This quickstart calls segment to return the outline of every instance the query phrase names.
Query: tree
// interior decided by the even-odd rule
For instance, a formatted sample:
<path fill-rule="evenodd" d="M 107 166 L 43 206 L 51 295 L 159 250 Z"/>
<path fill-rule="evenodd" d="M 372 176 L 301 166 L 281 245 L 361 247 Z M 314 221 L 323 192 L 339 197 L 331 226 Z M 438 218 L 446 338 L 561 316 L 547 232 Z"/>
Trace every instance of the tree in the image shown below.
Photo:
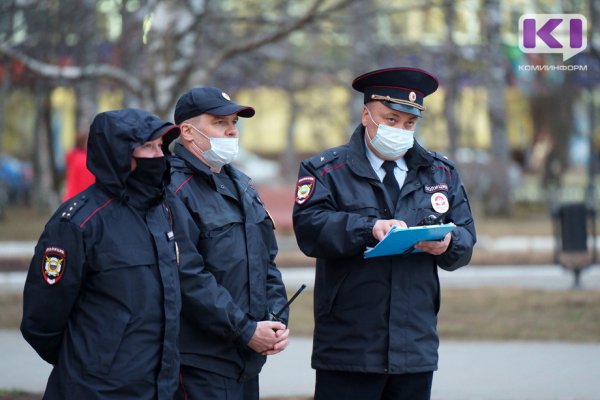
<path fill-rule="evenodd" d="M 35 77 L 36 96 L 45 96 L 57 85 L 67 85 L 75 87 L 81 96 L 83 106 L 78 111 L 80 120 L 89 123 L 96 112 L 92 98 L 102 86 L 118 86 L 125 92 L 125 105 L 143 108 L 169 119 L 177 96 L 191 87 L 216 82 L 232 91 L 259 83 L 263 76 L 253 63 L 265 62 L 264 52 L 268 47 L 283 41 L 292 34 L 324 20 L 341 11 L 356 0 L 313 0 L 301 4 L 291 0 L 247 1 L 242 4 L 233 0 L 173 0 L 138 2 L 126 0 L 83 1 L 25 2 L 12 0 L 5 9 L 12 15 L 22 15 L 24 21 L 21 31 L 23 40 L 19 42 L 11 30 L 4 29 L 0 46 L 0 54 L 4 61 L 15 60 L 24 65 Z M 35 170 L 41 175 L 47 172 L 50 183 L 42 192 L 57 191 L 59 175 L 52 157 L 53 151 L 48 151 L 50 158 L 46 166 L 38 157 L 33 157 L 37 164 Z M 41 132 L 50 129 L 48 101 L 40 100 L 40 114 L 36 121 Z M 46 143 L 52 147 L 53 136 L 48 130 Z M 120 34 L 110 35 L 115 26 Z M 247 74 L 250 70 L 258 73 Z"/>

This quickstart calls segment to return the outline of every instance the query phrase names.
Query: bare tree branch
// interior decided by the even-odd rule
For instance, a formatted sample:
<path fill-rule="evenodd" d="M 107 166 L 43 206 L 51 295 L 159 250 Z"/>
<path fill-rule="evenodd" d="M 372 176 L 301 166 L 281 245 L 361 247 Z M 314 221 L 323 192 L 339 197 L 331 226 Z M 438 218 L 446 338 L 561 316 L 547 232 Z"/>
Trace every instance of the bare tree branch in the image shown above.
<path fill-rule="evenodd" d="M 318 11 L 319 7 L 323 2 L 323 0 L 315 0 L 314 2 L 304 15 L 296 20 L 288 26 L 280 30 L 274 32 L 267 36 L 249 41 L 225 50 L 220 56 L 215 58 L 215 61 L 206 69 L 210 72 L 227 60 L 239 54 L 251 51 L 271 43 L 274 43 L 288 36 L 293 32 L 298 30 L 311 23 L 319 17 L 339 10 L 355 2 L 357 0 L 342 0 L 326 9 Z"/>
<path fill-rule="evenodd" d="M 119 68 L 107 64 L 93 65 L 81 67 L 75 66 L 70 66 L 62 67 L 39 61 L 17 50 L 6 44 L 2 43 L 0 46 L 0 54 L 13 58 L 19 61 L 32 72 L 43 77 L 57 79 L 64 79 L 72 81 L 95 78 L 103 78 L 112 80 L 122 85 L 136 95 L 141 96 L 143 91 L 143 87 L 140 81 L 134 76 Z"/>

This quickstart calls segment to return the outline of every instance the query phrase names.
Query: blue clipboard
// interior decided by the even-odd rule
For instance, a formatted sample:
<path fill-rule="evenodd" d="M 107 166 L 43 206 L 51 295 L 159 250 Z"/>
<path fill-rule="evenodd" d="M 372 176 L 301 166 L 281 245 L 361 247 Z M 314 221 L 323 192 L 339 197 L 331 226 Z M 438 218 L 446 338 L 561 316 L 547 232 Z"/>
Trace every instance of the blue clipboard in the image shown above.
<path fill-rule="evenodd" d="M 433 241 L 442 239 L 457 226 L 452 223 L 447 224 L 424 226 L 418 226 L 406 228 L 402 228 L 397 226 L 392 227 L 385 237 L 374 247 L 367 249 L 364 253 L 365 259 L 374 257 L 396 255 L 400 255 L 408 251 L 417 243 L 421 241 Z M 420 252 L 421 250 L 415 249 L 411 252 Z"/>

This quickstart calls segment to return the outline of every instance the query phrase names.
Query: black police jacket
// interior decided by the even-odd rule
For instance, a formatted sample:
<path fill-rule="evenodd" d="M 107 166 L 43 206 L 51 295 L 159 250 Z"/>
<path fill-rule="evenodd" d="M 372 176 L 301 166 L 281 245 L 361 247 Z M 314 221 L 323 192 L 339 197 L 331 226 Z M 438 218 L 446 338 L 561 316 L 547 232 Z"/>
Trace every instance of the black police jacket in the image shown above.
<path fill-rule="evenodd" d="M 64 203 L 48 222 L 36 246 L 25 284 L 23 315 L 21 330 L 25 338 L 43 359 L 54 366 L 47 384 L 44 399 L 172 399 L 178 384 L 179 360 L 177 345 L 181 304 L 176 245 L 173 233 L 172 216 L 168 206 L 158 198 L 153 205 L 141 206 L 140 199 L 126 188 L 125 182 L 129 174 L 132 150 L 147 141 L 139 124 L 146 114 L 133 112 L 111 121 L 98 116 L 90 128 L 88 166 L 97 179 L 96 183 L 80 194 Z"/>
<path fill-rule="evenodd" d="M 364 129 L 359 125 L 347 145 L 328 150 L 301 163 L 293 219 L 295 233 L 299 247 L 306 255 L 316 258 L 315 303 L 315 325 L 312 366 L 316 369 L 395 374 L 436 371 L 438 358 L 437 312 L 440 306 L 440 289 L 436 266 L 449 270 L 454 270 L 468 263 L 476 240 L 474 225 L 466 194 L 453 164 L 445 158 L 422 148 L 417 144 L 404 156 L 409 168 L 394 214 L 381 183 L 365 155 Z M 456 224 L 448 250 L 439 256 L 422 253 L 364 259 L 363 254 L 367 246 L 376 245 L 372 230 L 376 220 L 393 218 L 405 221 L 408 226 L 413 226 L 429 215 L 439 216 L 432 204 L 432 197 L 442 194 L 448 199 L 449 208 L 443 219 Z"/>
<path fill-rule="evenodd" d="M 288 301 L 281 275 L 274 262 L 277 250 L 272 221 L 249 178 L 231 165 L 224 166 L 233 181 L 238 194 L 234 195 L 225 186 L 217 185 L 210 169 L 202 162 L 178 143 L 175 147 L 175 156 L 170 160 L 172 168 L 170 188 L 185 205 L 199 231 L 197 247 L 204 260 L 206 270 L 211 272 L 220 286 L 229 294 L 213 313 L 199 312 L 195 306 L 198 297 L 182 278 L 183 309 L 180 346 L 181 350 L 181 363 L 220 374 L 229 378 L 245 379 L 257 376 L 266 358 L 247 346 L 255 331 L 257 321 L 269 319 L 269 313 L 280 309 Z M 287 319 L 287 311 L 283 316 L 284 324 Z"/>

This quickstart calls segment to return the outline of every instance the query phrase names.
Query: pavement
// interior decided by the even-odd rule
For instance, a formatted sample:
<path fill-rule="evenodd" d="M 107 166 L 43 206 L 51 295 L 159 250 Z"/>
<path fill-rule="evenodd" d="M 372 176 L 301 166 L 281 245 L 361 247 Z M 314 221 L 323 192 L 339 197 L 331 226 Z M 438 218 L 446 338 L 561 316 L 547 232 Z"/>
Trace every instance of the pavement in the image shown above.
<path fill-rule="evenodd" d="M 600 400 L 600 343 L 540 342 L 522 342 L 518 341 L 502 342 L 485 341 L 478 342 L 442 341 L 439 351 L 440 356 L 439 369 L 434 375 L 432 400 Z M 439 271 L 442 287 L 520 287 L 553 290 L 572 290 L 573 274 L 559 266 L 547 264 L 534 266 L 520 267 L 512 265 L 470 266 L 454 272 Z M 314 388 L 314 372 L 310 367 L 311 339 L 306 337 L 292 337 L 286 352 L 270 357 L 261 375 L 261 397 L 284 396 L 311 396 Z M 50 369 L 24 341 L 17 330 L 0 330 L 0 389 L 14 389 L 32 392 L 43 392 Z M 312 288 L 314 281 L 314 268 L 306 266 L 281 267 L 285 283 L 292 291 L 303 283 Z M 0 272 L 0 292 L 21 292 L 25 276 L 24 271 Z M 583 270 L 581 277 L 582 290 L 600 290 L 600 267 L 594 266 Z M 26 243 L 20 250 L 32 251 L 31 243 Z M 0 256 L 4 247 L 0 243 Z"/>

